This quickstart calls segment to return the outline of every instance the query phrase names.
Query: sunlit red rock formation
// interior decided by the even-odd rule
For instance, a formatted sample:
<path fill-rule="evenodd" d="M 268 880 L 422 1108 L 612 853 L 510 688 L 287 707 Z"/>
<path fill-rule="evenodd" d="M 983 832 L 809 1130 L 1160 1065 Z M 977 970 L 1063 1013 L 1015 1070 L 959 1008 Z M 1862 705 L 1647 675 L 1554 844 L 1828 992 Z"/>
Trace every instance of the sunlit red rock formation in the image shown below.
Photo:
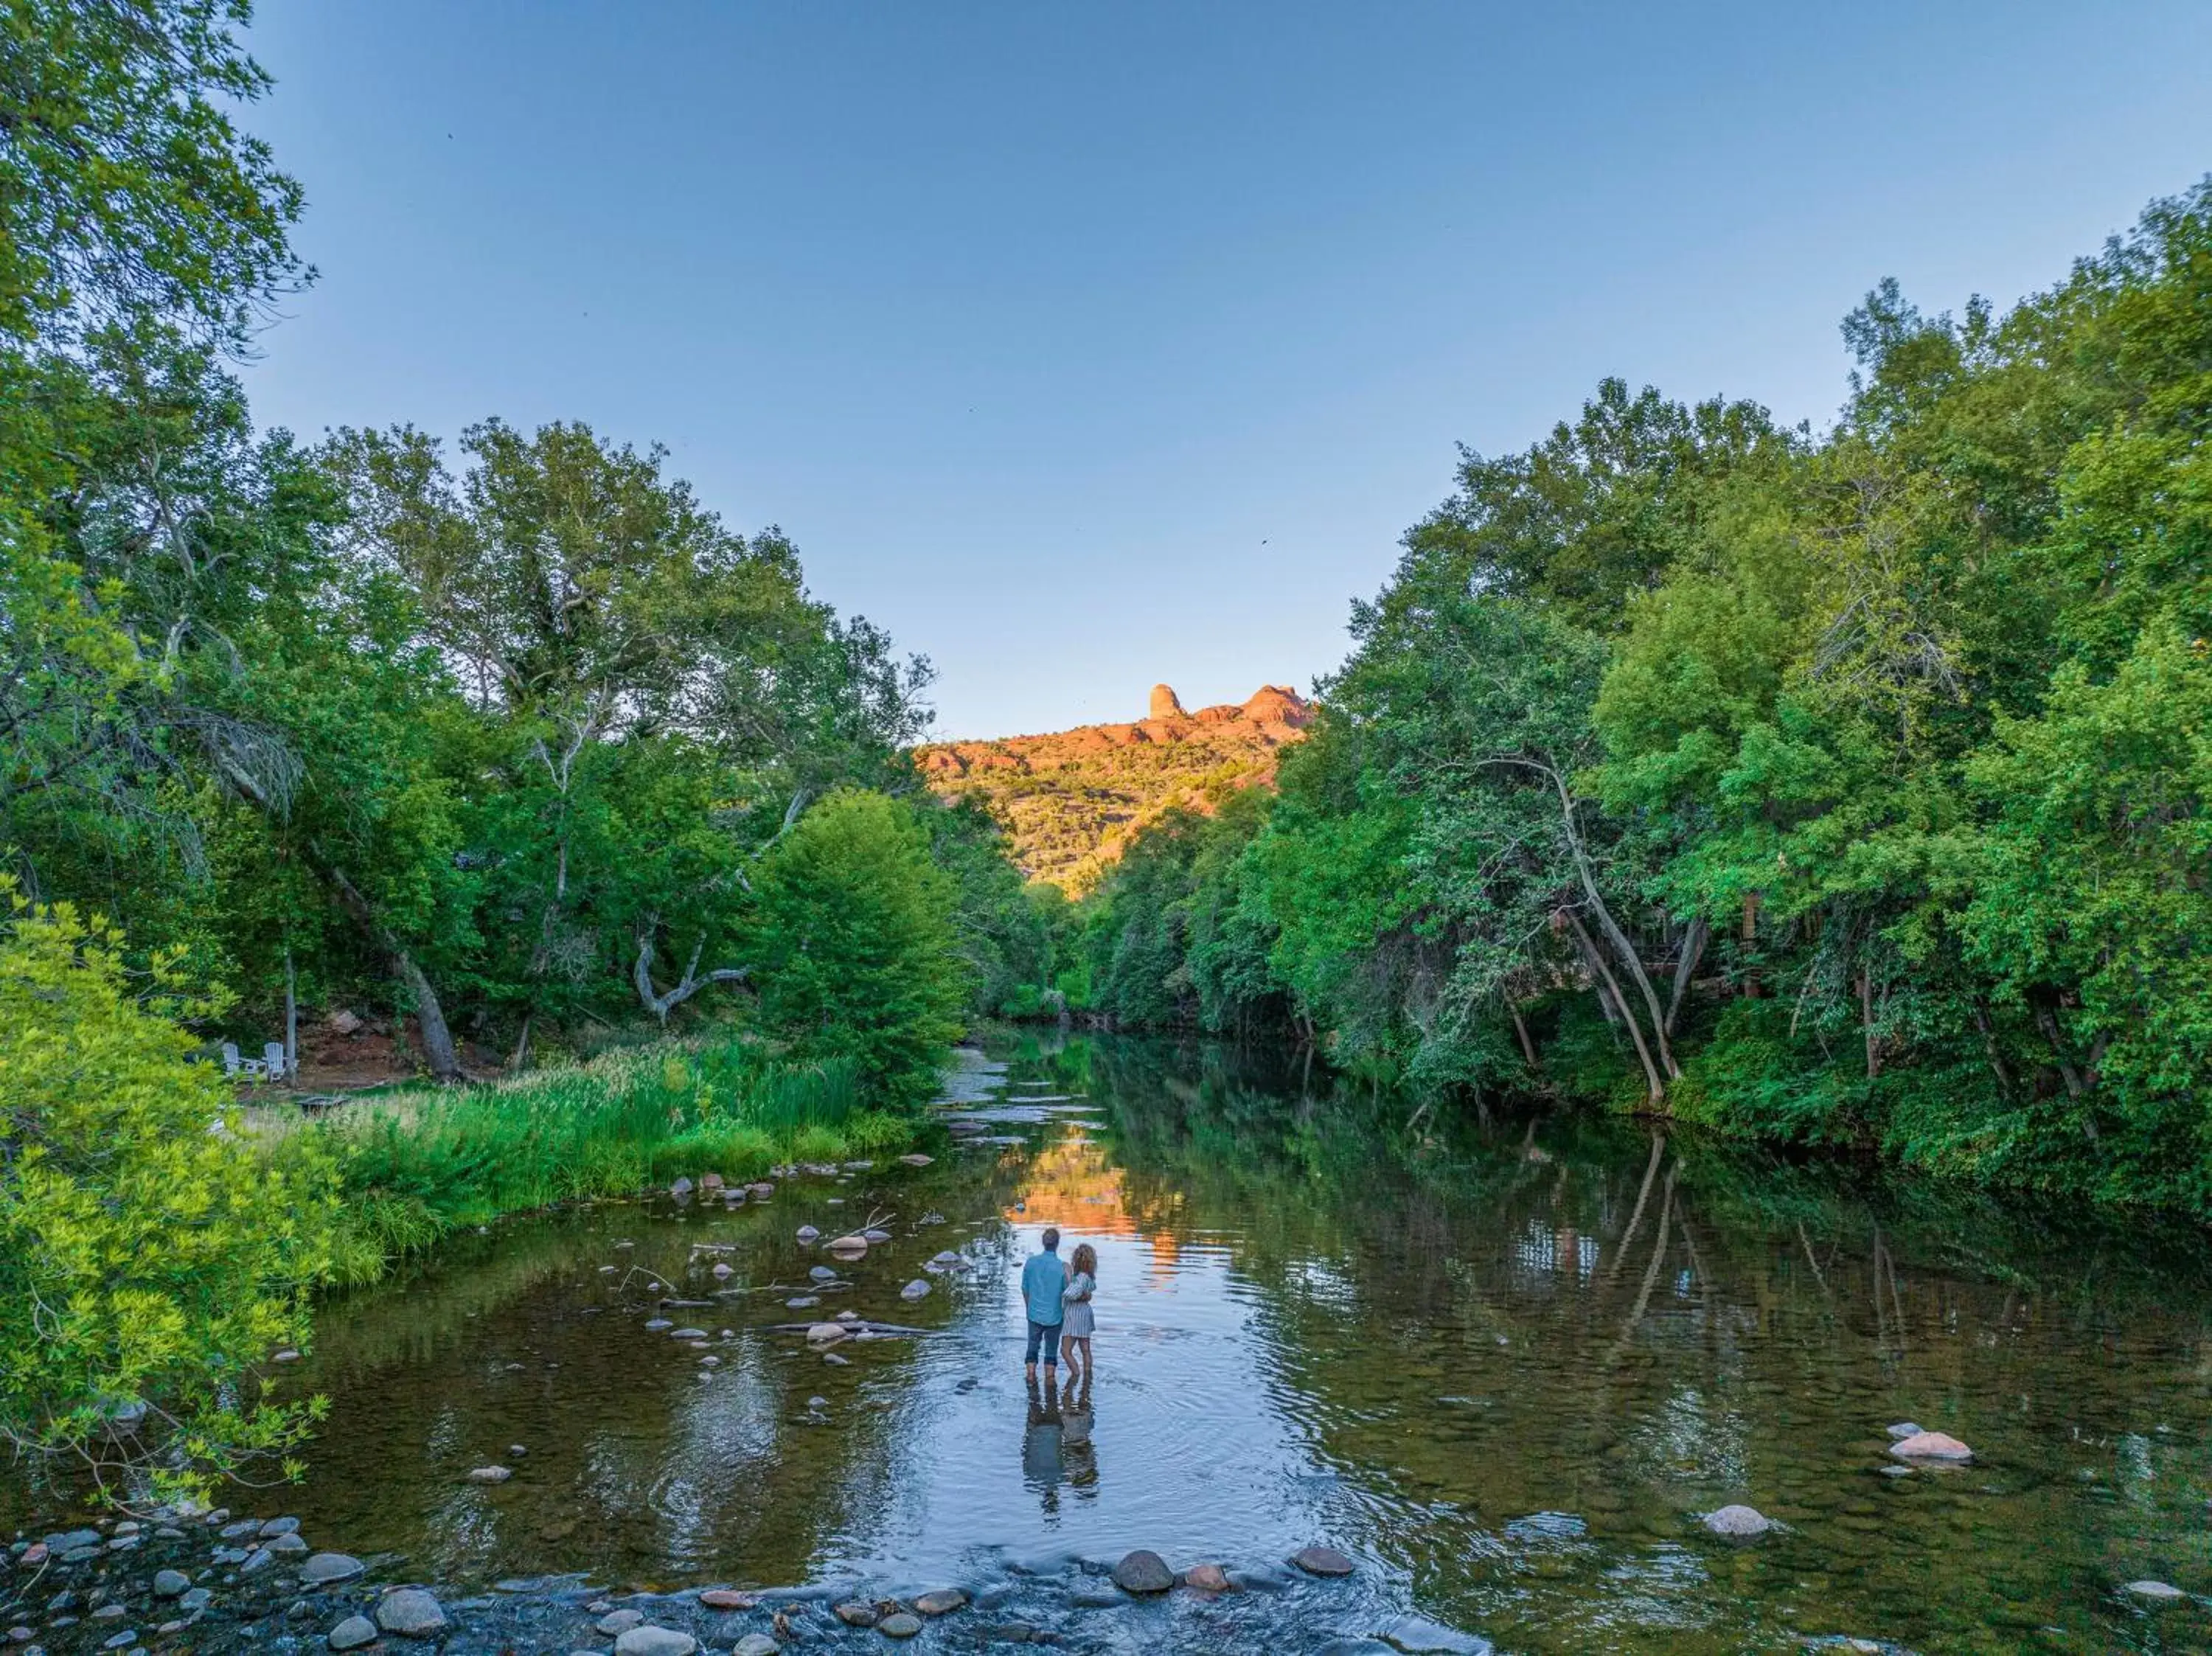
<path fill-rule="evenodd" d="M 938 744 L 921 749 L 918 757 L 929 786 L 945 798 L 981 796 L 1006 827 L 1017 861 L 1027 874 L 1078 893 L 1092 883 L 1143 825 L 1176 807 L 1210 811 L 1224 791 L 1272 782 L 1279 749 L 1301 737 L 1312 707 L 1291 688 L 1265 685 L 1243 704 L 1220 704 L 1187 713 L 1172 687 L 1161 683 L 1151 692 L 1148 716 L 1139 722 L 1091 725 L 1064 732 Z"/>

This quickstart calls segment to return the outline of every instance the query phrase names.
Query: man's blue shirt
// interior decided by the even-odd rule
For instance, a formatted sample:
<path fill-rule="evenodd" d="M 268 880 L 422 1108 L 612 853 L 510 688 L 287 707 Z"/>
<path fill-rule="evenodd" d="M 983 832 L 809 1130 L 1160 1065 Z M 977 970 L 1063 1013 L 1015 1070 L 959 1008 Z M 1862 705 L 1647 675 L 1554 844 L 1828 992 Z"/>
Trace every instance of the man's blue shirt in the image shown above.
<path fill-rule="evenodd" d="M 1040 1253 L 1028 1259 L 1023 1270 L 1022 1286 L 1029 1319 L 1040 1325 L 1054 1325 L 1063 1321 L 1064 1311 L 1061 1295 L 1066 1282 L 1066 1267 L 1055 1253 Z"/>

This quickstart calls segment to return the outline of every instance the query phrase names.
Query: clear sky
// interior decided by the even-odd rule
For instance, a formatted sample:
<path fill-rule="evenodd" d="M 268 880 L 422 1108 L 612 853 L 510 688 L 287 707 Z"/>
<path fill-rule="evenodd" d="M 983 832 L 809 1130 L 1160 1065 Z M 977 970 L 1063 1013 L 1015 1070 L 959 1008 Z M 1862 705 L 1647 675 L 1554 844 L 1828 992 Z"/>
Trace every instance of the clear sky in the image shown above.
<path fill-rule="evenodd" d="M 1348 599 L 1381 584 L 1403 530 L 1449 492 L 1455 450 L 1525 447 L 1610 373 L 1689 398 L 1726 391 L 1824 424 L 1844 394 L 1838 319 L 1885 274 L 1929 310 L 2021 296 L 2212 166 L 2212 3 L 1380 4 L 617 3 L 262 0 L 251 40 L 279 85 L 248 118 L 307 190 L 301 247 L 321 270 L 247 373 L 261 419 L 299 430 L 407 421 L 447 436 L 492 413 L 524 425 L 563 417 L 672 451 L 672 466 L 737 529 L 780 524 L 799 544 L 814 591 L 935 659 L 941 735 L 994 735 L 1142 715 L 1148 686 L 1166 679 L 1192 707 L 1321 675 L 1341 659 Z"/>

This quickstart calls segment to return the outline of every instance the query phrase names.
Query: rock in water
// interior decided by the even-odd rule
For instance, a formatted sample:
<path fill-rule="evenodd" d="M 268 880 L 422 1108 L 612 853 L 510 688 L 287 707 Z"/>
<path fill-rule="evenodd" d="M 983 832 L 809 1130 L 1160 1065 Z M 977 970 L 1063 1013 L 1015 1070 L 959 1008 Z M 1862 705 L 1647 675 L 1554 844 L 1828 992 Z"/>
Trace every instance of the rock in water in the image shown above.
<path fill-rule="evenodd" d="M 1139 1549 L 1128 1554 L 1114 1567 L 1112 1576 L 1115 1585 L 1126 1592 L 1135 1594 L 1150 1594 L 1168 1592 L 1175 1584 L 1175 1575 L 1158 1553 Z"/>
<path fill-rule="evenodd" d="M 687 1177 L 679 1177 L 669 1186 L 669 1192 L 672 1197 L 681 1198 L 690 1195 L 694 1188 L 693 1181 Z"/>
<path fill-rule="evenodd" d="M 615 1647 L 616 1656 L 692 1656 L 699 1648 L 698 1641 L 689 1634 L 649 1623 L 631 1629 L 618 1636 Z"/>
<path fill-rule="evenodd" d="M 932 1164 L 933 1158 L 926 1154 L 917 1152 L 902 1155 L 897 1159 L 903 1164 L 914 1167 L 926 1167 Z"/>
<path fill-rule="evenodd" d="M 857 1234 L 846 1234 L 834 1239 L 827 1244 L 828 1250 L 833 1257 L 848 1260 L 856 1260 L 865 1256 L 870 1246 L 864 1237 Z"/>
<path fill-rule="evenodd" d="M 1197 1591 L 1211 1592 L 1228 1592 L 1231 1584 L 1224 1569 L 1217 1564 L 1203 1563 L 1194 1566 L 1183 1573 L 1182 1580 L 1185 1586 Z"/>
<path fill-rule="evenodd" d="M 2166 1582 L 2152 1580 L 2139 1580 L 2127 1584 L 2123 1590 L 2132 1596 L 2152 1603 L 2166 1604 L 2178 1601 L 2188 1597 L 2182 1590 Z"/>
<path fill-rule="evenodd" d="M 754 1596 L 730 1589 L 716 1588 L 702 1591 L 698 1596 L 701 1604 L 709 1609 L 727 1611 L 753 1608 L 758 1602 Z"/>
<path fill-rule="evenodd" d="M 155 1597 L 162 1598 L 175 1598 L 179 1597 L 191 1588 L 191 1579 L 181 1572 L 173 1569 L 163 1569 L 156 1574 L 152 1583 L 152 1590 Z"/>
<path fill-rule="evenodd" d="M 288 1533 L 270 1538 L 265 1544 L 265 1550 L 273 1556 L 280 1557 L 293 1556 L 306 1554 L 309 1550 L 307 1542 L 296 1533 Z"/>
<path fill-rule="evenodd" d="M 878 1625 L 878 1630 L 884 1635 L 896 1639 L 910 1638 L 921 1633 L 923 1623 L 918 1617 L 904 1611 L 897 1611 L 883 1618 Z"/>
<path fill-rule="evenodd" d="M 1891 1424 L 1885 1429 L 1887 1435 L 1893 1441 L 1899 1441 L 1920 1435 L 1923 1429 L 1916 1422 L 1907 1421 Z"/>
<path fill-rule="evenodd" d="M 1352 1560 L 1340 1551 L 1327 1546 L 1316 1545 L 1308 1547 L 1293 1555 L 1290 1562 L 1306 1574 L 1326 1577 L 1340 1577 L 1352 1575 L 1355 1568 Z"/>
<path fill-rule="evenodd" d="M 806 1331 L 806 1338 L 810 1344 L 819 1345 L 833 1344 L 848 1338 L 848 1331 L 842 1324 L 835 1322 L 823 1322 L 811 1325 Z"/>
<path fill-rule="evenodd" d="M 1773 1527 L 1771 1520 L 1751 1507 L 1741 1504 L 1729 1504 L 1705 1515 L 1702 1520 L 1706 1528 L 1715 1534 L 1733 1538 L 1750 1538 L 1763 1535 Z"/>
<path fill-rule="evenodd" d="M 1905 1459 L 1965 1462 L 1973 1459 L 1973 1452 L 1960 1441 L 1940 1432 L 1922 1431 L 1895 1442 L 1889 1452 L 1893 1455 Z"/>
<path fill-rule="evenodd" d="M 745 1635 L 733 1648 L 732 1656 L 781 1656 L 781 1647 L 775 1640 L 763 1634 L 752 1633 Z"/>
<path fill-rule="evenodd" d="M 867 1228 L 859 1234 L 863 1240 L 872 1246 L 888 1245 L 893 1239 L 890 1234 L 879 1228 Z"/>
<path fill-rule="evenodd" d="M 801 1244 L 810 1244 L 819 1240 L 821 1234 L 817 1228 L 811 1225 L 803 1225 L 796 1231 L 796 1238 Z"/>
<path fill-rule="evenodd" d="M 906 1284 L 901 1290 L 901 1296 L 903 1301 L 913 1301 L 927 1297 L 931 1291 L 931 1284 L 924 1279 L 915 1279 Z"/>
<path fill-rule="evenodd" d="M 404 1588 L 387 1594 L 378 1604 L 374 1620 L 384 1631 L 408 1638 L 431 1638 L 445 1632 L 451 1624 L 442 1607 L 432 1594 L 421 1589 Z"/>
<path fill-rule="evenodd" d="M 733 1268 L 726 1263 L 719 1262 L 713 1266 L 711 1274 L 718 1279 L 727 1279 L 734 1274 Z"/>
<path fill-rule="evenodd" d="M 915 1602 L 915 1608 L 923 1615 L 933 1617 L 943 1616 L 962 1608 L 968 1603 L 968 1595 L 964 1591 L 955 1588 L 934 1591 L 922 1594 Z"/>
<path fill-rule="evenodd" d="M 601 1617 L 596 1624 L 597 1629 L 603 1635 L 616 1636 L 643 1624 L 646 1619 L 644 1614 L 637 1610 L 626 1608 L 614 1611 Z"/>
<path fill-rule="evenodd" d="M 494 1465 L 472 1469 L 467 1475 L 469 1481 L 479 1483 L 495 1483 L 507 1482 L 513 1475 L 512 1470 L 503 1465 Z"/>
<path fill-rule="evenodd" d="M 350 1651 L 374 1642 L 380 1635 L 376 1625 L 365 1617 L 356 1615 L 343 1619 L 327 1633 L 325 1642 L 331 1650 L 339 1652 Z"/>
<path fill-rule="evenodd" d="M 867 1628 L 875 1626 L 878 1620 L 878 1612 L 872 1604 L 859 1601 L 848 1601 L 834 1605 L 833 1612 L 840 1622 L 854 1628 Z"/>
<path fill-rule="evenodd" d="M 300 1580 L 303 1585 L 313 1586 L 326 1586 L 353 1579 L 363 1574 L 366 1567 L 357 1558 L 339 1553 L 320 1553 L 309 1557 L 301 1568 Z"/>

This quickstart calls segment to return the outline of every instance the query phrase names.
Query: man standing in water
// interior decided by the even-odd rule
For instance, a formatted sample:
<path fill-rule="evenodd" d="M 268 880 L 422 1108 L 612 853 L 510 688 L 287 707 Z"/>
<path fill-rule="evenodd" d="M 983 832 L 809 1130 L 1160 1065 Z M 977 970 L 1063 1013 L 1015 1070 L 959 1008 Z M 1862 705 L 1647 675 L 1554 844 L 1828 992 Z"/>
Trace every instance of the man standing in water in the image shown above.
<path fill-rule="evenodd" d="M 1062 1297 L 1066 1281 L 1066 1267 L 1055 1253 L 1060 1236 L 1056 1228 L 1047 1228 L 1042 1237 L 1042 1251 L 1027 1260 L 1022 1274 L 1022 1289 L 1029 1325 L 1024 1368 L 1028 1381 L 1035 1383 L 1041 1346 L 1048 1386 L 1056 1380 L 1056 1364 L 1064 1313 Z"/>

